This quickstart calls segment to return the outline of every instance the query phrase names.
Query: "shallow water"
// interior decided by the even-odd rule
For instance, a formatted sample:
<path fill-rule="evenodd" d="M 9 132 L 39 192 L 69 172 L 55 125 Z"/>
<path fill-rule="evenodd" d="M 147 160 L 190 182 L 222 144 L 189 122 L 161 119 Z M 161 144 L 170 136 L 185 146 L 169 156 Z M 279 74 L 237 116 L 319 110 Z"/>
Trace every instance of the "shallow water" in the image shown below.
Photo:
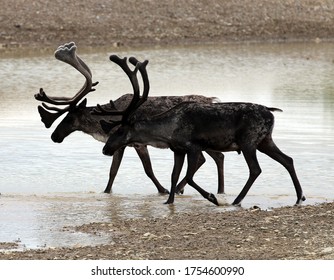
<path fill-rule="evenodd" d="M 186 211 L 224 211 L 226 207 L 218 208 L 203 199 L 188 186 L 185 197 L 177 197 L 173 208 L 162 204 L 166 198 L 156 194 L 156 188 L 146 176 L 135 152 L 131 147 L 127 149 L 111 195 L 101 194 L 107 182 L 111 158 L 101 155 L 102 144 L 87 135 L 77 132 L 68 137 L 61 145 L 51 142 L 50 136 L 56 124 L 47 130 L 41 122 L 36 108 L 39 103 L 32 97 L 42 86 L 49 95 L 74 95 L 84 82 L 80 73 L 53 58 L 53 54 L 41 55 L 37 53 L 34 57 L 0 57 L 1 76 L 0 99 L 2 105 L 0 111 L 0 157 L 2 161 L 0 172 L 0 242 L 19 240 L 22 247 L 57 246 L 105 242 L 107 237 L 79 234 L 63 228 L 68 226 L 99 221 L 110 221 L 118 218 L 160 216 Z M 283 109 L 283 113 L 275 112 L 276 121 L 273 137 L 279 147 L 294 159 L 296 170 L 307 198 L 305 205 L 333 201 L 334 123 L 334 44 L 327 43 L 311 44 L 265 44 L 204 46 L 181 48 L 118 51 L 119 56 L 137 56 L 140 60 L 149 59 L 148 72 L 151 85 L 151 95 L 169 95 L 200 94 L 217 97 L 222 101 L 242 101 L 253 102 Z M 296 201 L 295 192 L 290 177 L 284 168 L 264 155 L 257 154 L 263 172 L 254 184 L 243 202 L 244 208 L 256 205 L 265 208 L 291 205 Z M 96 91 L 88 95 L 88 106 L 106 102 L 132 90 L 123 72 L 108 60 L 109 52 L 105 50 L 94 52 L 80 52 L 80 45 L 78 52 L 91 68 L 94 81 L 100 81 Z M 227 152 L 225 163 L 226 201 L 231 203 L 247 180 L 248 170 L 242 155 Z M 168 189 L 174 156 L 169 150 L 160 150 L 151 148 L 150 153 L 155 174 L 162 184 Z M 196 175 L 195 180 L 208 191 L 215 192 L 217 188 L 216 166 L 208 156 L 207 161 Z"/>

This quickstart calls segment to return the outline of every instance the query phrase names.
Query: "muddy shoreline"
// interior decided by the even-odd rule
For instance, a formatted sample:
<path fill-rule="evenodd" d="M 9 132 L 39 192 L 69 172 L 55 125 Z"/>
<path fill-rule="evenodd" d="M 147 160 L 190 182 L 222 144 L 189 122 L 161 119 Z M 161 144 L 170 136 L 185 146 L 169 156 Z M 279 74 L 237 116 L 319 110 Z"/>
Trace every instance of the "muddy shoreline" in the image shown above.
<path fill-rule="evenodd" d="M 9 251 L 9 249 L 17 249 L 18 243 L 0 244 L 0 249 L 8 249 L 4 252 L 0 253 L 0 259 L 47 259 L 51 260 L 66 259 L 192 259 L 253 259 L 334 259 L 334 241 L 332 237 L 334 233 L 332 222 L 334 211 L 334 203 L 326 203 L 315 206 L 285 207 L 265 211 L 258 208 L 244 209 L 239 209 L 222 213 L 215 213 L 211 216 L 203 213 L 178 213 L 169 217 L 161 218 L 135 219 L 126 219 L 116 222 L 98 223 L 94 222 L 66 229 L 95 235 L 109 235 L 111 241 L 107 244 L 96 246 L 81 246 L 32 250 L 26 250 L 21 252 Z"/>

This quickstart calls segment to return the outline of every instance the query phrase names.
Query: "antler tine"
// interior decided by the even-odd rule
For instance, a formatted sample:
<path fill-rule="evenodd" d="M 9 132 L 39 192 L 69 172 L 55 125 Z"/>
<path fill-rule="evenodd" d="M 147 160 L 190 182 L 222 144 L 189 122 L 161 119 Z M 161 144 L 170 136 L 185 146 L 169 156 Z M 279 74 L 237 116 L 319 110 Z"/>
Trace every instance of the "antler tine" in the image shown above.
<path fill-rule="evenodd" d="M 135 65 L 135 69 L 133 70 L 130 69 L 127 63 L 127 57 L 121 58 L 116 55 L 111 55 L 110 60 L 120 66 L 127 75 L 128 76 L 133 87 L 134 94 L 132 99 L 130 103 L 126 109 L 122 111 L 112 110 L 107 110 L 103 108 L 98 104 L 97 109 L 93 110 L 93 114 L 108 115 L 123 115 L 121 123 L 124 123 L 141 104 L 146 101 L 149 91 L 149 83 L 147 74 L 146 69 L 148 63 L 148 59 L 143 62 L 138 61 L 136 58 L 132 57 L 128 60 L 134 65 Z M 144 88 L 142 97 L 140 97 L 139 84 L 138 85 L 137 73 L 139 69 L 143 79 L 143 84 Z"/>
<path fill-rule="evenodd" d="M 126 57 L 122 59 L 115 55 L 111 55 L 110 58 L 111 61 L 119 65 L 127 75 L 129 78 L 133 88 L 133 97 L 130 103 L 124 111 L 123 110 L 122 117 L 122 123 L 126 121 L 137 107 L 136 106 L 140 99 L 140 93 L 138 80 L 137 75 L 138 70 L 141 68 L 142 63 L 138 61 L 135 65 L 135 70 L 131 71 L 126 61 Z"/>
<path fill-rule="evenodd" d="M 149 61 L 147 60 L 146 60 L 140 65 L 139 70 L 141 74 L 143 82 L 143 93 L 139 101 L 137 102 L 136 107 L 137 108 L 143 103 L 147 100 L 148 95 L 150 88 L 150 86 L 146 69 L 146 67 Z M 141 63 L 134 57 L 130 57 L 129 60 L 132 65 L 136 65 L 139 63 Z"/>
<path fill-rule="evenodd" d="M 116 55 L 111 55 L 109 59 L 113 62 L 120 66 L 129 78 L 133 88 L 134 95 L 134 99 L 138 98 L 139 96 L 139 86 L 137 77 L 137 73 L 140 66 L 140 62 L 139 62 L 135 65 L 135 69 L 132 71 L 129 67 L 127 63 L 127 58 L 125 57 L 122 59 Z"/>
<path fill-rule="evenodd" d="M 121 58 L 119 56 L 115 55 L 111 55 L 110 60 L 118 65 L 119 65 L 129 78 L 133 88 L 133 97 L 130 103 L 127 108 L 122 111 L 114 110 L 107 110 L 101 107 L 101 105 L 97 104 L 97 108 L 92 111 L 93 114 L 106 115 L 123 115 L 123 118 L 127 115 L 132 106 L 137 102 L 140 96 L 139 87 L 137 76 L 137 73 L 140 67 L 141 63 L 139 61 L 133 70 L 130 69 L 127 63 L 127 57 Z"/>
<path fill-rule="evenodd" d="M 51 127 L 51 126 L 55 120 L 61 116 L 64 113 L 70 110 L 70 105 L 64 108 L 50 107 L 43 102 L 43 104 L 42 102 L 43 107 L 39 105 L 38 107 L 38 111 L 40 115 L 41 119 L 45 126 L 47 128 Z M 47 97 L 43 89 L 41 87 L 39 94 L 41 96 L 45 96 L 47 100 Z M 57 112 L 53 113 L 46 110 L 55 111 Z"/>
<path fill-rule="evenodd" d="M 46 110 L 46 109 L 39 105 L 38 107 L 38 111 L 40 115 L 41 119 L 41 120 L 44 124 L 46 128 L 50 128 L 54 121 L 67 111 L 69 106 L 67 108 L 61 109 L 53 107 L 52 108 L 43 103 L 42 105 L 51 110 L 58 109 L 54 111 L 58 111 L 56 113 L 52 113 Z"/>
<path fill-rule="evenodd" d="M 43 94 L 36 94 L 35 97 L 37 100 L 44 101 L 51 104 L 58 105 L 73 105 L 77 104 L 80 99 L 81 99 L 90 92 L 96 90 L 92 88 L 98 83 L 92 83 L 92 76 L 91 72 L 89 68 L 82 60 L 82 59 L 77 56 L 76 51 L 77 48 L 74 42 L 72 42 L 67 44 L 59 46 L 56 51 L 55 54 L 56 59 L 60 60 L 72 66 L 76 69 L 82 74 L 83 74 L 86 80 L 84 85 L 75 96 L 71 98 L 65 97 L 55 97 L 47 96 L 44 91 Z"/>

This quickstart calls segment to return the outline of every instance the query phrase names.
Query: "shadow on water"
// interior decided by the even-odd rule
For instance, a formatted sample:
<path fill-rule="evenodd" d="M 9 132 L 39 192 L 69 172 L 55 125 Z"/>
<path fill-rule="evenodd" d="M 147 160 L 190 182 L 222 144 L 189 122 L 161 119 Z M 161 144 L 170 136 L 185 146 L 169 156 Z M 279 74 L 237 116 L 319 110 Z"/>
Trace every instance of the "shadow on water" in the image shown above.
<path fill-rule="evenodd" d="M 96 244 L 110 241 L 108 236 L 96 236 L 75 232 L 70 226 L 121 219 L 147 217 L 160 217 L 186 212 L 209 212 L 230 210 L 234 207 L 216 207 L 201 198 L 194 190 L 187 188 L 186 196 L 178 196 L 174 206 L 162 205 L 166 198 L 156 194 L 156 189 L 146 176 L 137 155 L 131 147 L 127 149 L 111 195 L 100 194 L 107 182 L 111 159 L 101 154 L 102 144 L 79 132 L 71 134 L 61 145 L 51 142 L 50 136 L 56 124 L 51 129 L 45 129 L 36 110 L 38 103 L 32 96 L 42 87 L 50 95 L 72 96 L 79 90 L 84 82 L 83 77 L 73 69 L 55 60 L 51 52 L 29 57 L 0 57 L 1 78 L 0 99 L 1 104 L 0 119 L 0 157 L 2 161 L 0 172 L 0 242 L 11 242 L 20 240 L 21 247 L 66 246 Z M 200 94 L 217 97 L 222 101 L 240 101 L 253 102 L 283 109 L 284 113 L 275 113 L 276 122 L 273 137 L 280 148 L 294 159 L 297 172 L 307 198 L 306 204 L 314 204 L 333 200 L 334 125 L 334 45 L 329 43 L 313 44 L 274 44 L 228 45 L 163 49 L 119 50 L 119 56 L 135 56 L 141 59 L 149 59 L 148 71 L 151 84 L 151 95 L 169 95 Z M 263 172 L 253 186 L 243 203 L 243 207 L 248 208 L 257 205 L 263 209 L 291 205 L 295 202 L 295 192 L 288 173 L 274 161 L 259 153 L 258 157 Z M 91 68 L 94 80 L 100 81 L 96 91 L 88 95 L 88 106 L 106 102 L 132 90 L 131 86 L 122 71 L 108 61 L 109 50 L 100 50 L 96 52 L 81 52 L 79 45 L 78 52 Z M 230 204 L 247 180 L 248 170 L 242 155 L 227 152 L 225 164 L 227 200 Z M 170 150 L 150 149 L 154 171 L 161 183 L 168 188 L 174 158 Z M 216 166 L 208 157 L 207 162 L 196 174 L 195 181 L 213 194 L 217 188 Z"/>

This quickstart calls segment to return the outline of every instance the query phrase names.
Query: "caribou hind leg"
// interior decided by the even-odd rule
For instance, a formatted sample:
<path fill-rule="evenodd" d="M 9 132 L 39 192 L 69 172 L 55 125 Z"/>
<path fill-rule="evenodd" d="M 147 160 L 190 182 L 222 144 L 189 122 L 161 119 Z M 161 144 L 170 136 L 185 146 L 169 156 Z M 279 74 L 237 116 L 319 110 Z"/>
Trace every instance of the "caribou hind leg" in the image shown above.
<path fill-rule="evenodd" d="M 282 152 L 276 145 L 272 139 L 271 135 L 268 135 L 260 144 L 258 148 L 259 151 L 266 154 L 267 155 L 281 164 L 286 168 L 289 173 L 294 185 L 296 191 L 297 197 L 296 205 L 299 205 L 306 199 L 304 195 L 299 181 L 296 174 L 293 162 L 293 159 Z"/>

